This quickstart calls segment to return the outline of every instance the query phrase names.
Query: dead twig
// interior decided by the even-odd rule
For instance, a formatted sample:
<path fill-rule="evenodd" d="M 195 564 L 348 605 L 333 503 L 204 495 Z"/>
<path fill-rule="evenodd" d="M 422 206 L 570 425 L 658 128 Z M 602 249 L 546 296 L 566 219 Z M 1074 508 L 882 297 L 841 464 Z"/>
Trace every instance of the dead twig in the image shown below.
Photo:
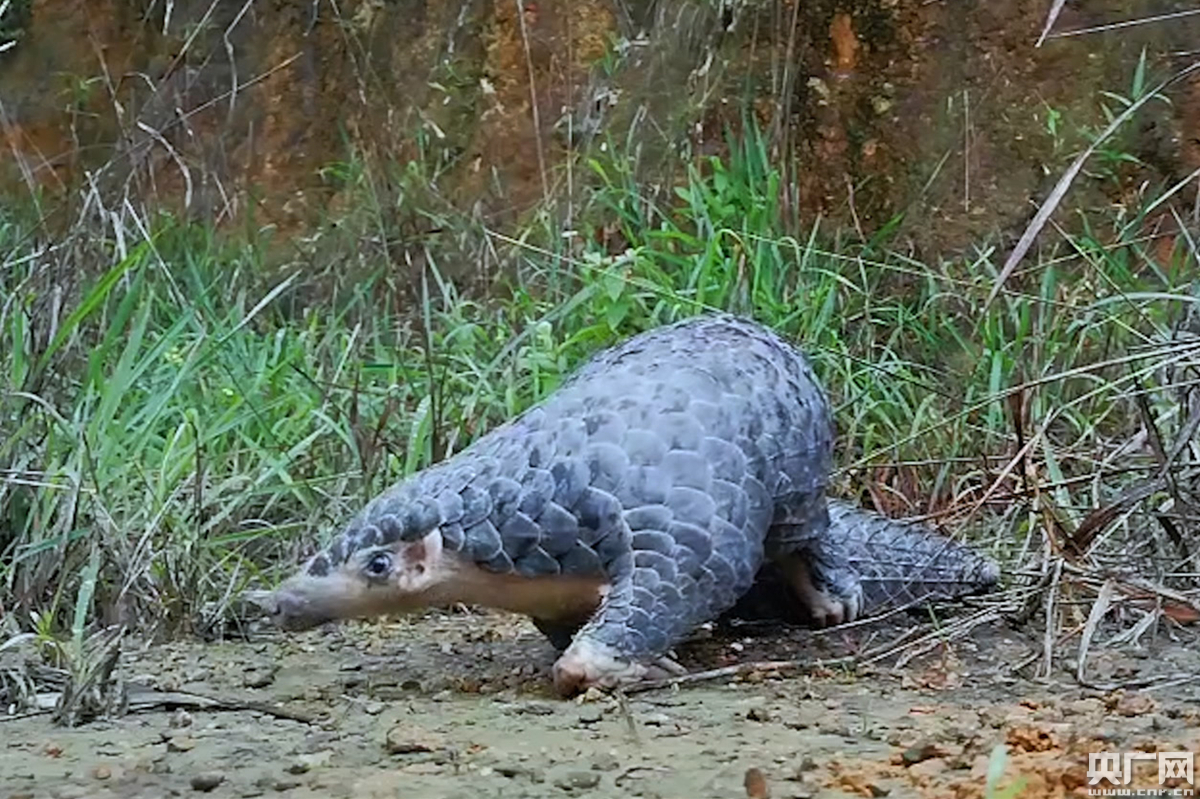
<path fill-rule="evenodd" d="M 1086 682 L 1085 674 L 1088 651 L 1095 634 L 1099 627 L 1100 622 L 1107 613 L 1112 604 L 1112 596 L 1115 589 L 1113 580 L 1109 579 L 1105 581 L 1093 604 L 1081 636 L 1076 673 L 1076 679 L 1081 685 Z"/>
<path fill-rule="evenodd" d="M 741 676 L 757 672 L 808 669 L 812 670 L 852 665 L 858 660 L 854 655 L 830 660 L 819 660 L 800 659 L 773 661 L 755 661 L 692 673 L 676 677 L 647 681 L 624 688 L 625 695 L 715 680 L 727 677 Z"/>
<path fill-rule="evenodd" d="M 1065 4 L 1065 0 L 1055 0 L 1044 25 L 1041 33 L 1035 45 L 1040 48 L 1050 33 L 1062 9 Z"/>
<path fill-rule="evenodd" d="M 172 710 L 178 708 L 219 711 L 249 711 L 262 713 L 277 718 L 311 724 L 318 719 L 318 715 L 265 702 L 228 698 L 216 697 L 184 691 L 160 691 L 155 689 L 130 686 L 128 712 L 143 712 L 160 709 Z"/>

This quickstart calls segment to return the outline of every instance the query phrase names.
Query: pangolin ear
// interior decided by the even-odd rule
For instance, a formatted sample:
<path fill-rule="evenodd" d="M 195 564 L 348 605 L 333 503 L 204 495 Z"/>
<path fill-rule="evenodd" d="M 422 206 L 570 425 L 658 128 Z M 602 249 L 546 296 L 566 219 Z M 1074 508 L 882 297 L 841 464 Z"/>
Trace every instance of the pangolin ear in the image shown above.
<path fill-rule="evenodd" d="M 419 540 L 400 544 L 397 553 L 397 561 L 394 571 L 394 577 L 397 586 L 401 591 L 414 593 L 426 589 L 439 579 L 439 571 L 442 567 L 443 549 L 441 531 L 436 528 Z"/>

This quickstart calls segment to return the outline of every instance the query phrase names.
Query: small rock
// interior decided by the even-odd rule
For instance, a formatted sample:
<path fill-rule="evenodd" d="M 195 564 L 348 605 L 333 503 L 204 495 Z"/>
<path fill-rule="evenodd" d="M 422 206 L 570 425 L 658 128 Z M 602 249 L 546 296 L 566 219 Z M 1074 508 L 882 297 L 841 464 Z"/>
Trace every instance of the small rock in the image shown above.
<path fill-rule="evenodd" d="M 112 775 L 111 769 L 106 765 L 98 765 L 93 769 L 92 774 L 93 777 L 98 780 L 108 780 Z"/>
<path fill-rule="evenodd" d="M 194 749 L 196 745 L 196 741 L 193 737 L 186 735 L 178 735 L 170 737 L 167 741 L 167 748 L 168 752 L 186 752 Z"/>
<path fill-rule="evenodd" d="M 1102 701 L 1094 697 L 1087 697 L 1073 700 L 1068 703 L 1064 709 L 1067 715 L 1075 715 L 1098 714 L 1104 711 L 1104 707 Z"/>
<path fill-rule="evenodd" d="M 526 777 L 531 783 L 542 783 L 545 779 L 544 775 L 540 770 L 521 765 L 509 764 L 500 764 L 495 767 L 495 772 L 505 777 L 512 779 L 520 777 Z"/>
<path fill-rule="evenodd" d="M 193 776 L 190 780 L 190 784 L 193 790 L 200 792 L 210 792 L 220 785 L 224 780 L 224 774 L 217 772 L 206 772 Z"/>
<path fill-rule="evenodd" d="M 662 712 L 647 714 L 642 720 L 646 726 L 665 726 L 671 723 L 671 718 Z"/>
<path fill-rule="evenodd" d="M 945 752 L 935 744 L 931 742 L 926 742 L 909 747 L 902 753 L 901 758 L 904 766 L 910 767 L 916 764 L 932 758 L 944 756 Z"/>
<path fill-rule="evenodd" d="M 298 775 L 307 773 L 314 768 L 325 766 L 331 759 L 334 753 L 330 750 L 324 750 L 314 753 L 297 755 L 285 770 L 292 775 Z"/>
<path fill-rule="evenodd" d="M 599 754 L 593 758 L 592 765 L 592 770 L 603 771 L 613 771 L 619 767 L 620 761 L 615 754 L 609 752 Z"/>
<path fill-rule="evenodd" d="M 410 763 L 401 767 L 401 771 L 407 774 L 426 775 L 441 774 L 445 769 L 445 765 L 435 762 L 426 761 Z"/>
<path fill-rule="evenodd" d="M 379 715 L 387 707 L 383 702 L 371 701 L 364 704 L 364 712 L 369 715 L 374 716 Z"/>
<path fill-rule="evenodd" d="M 339 740 L 340 736 L 336 734 L 326 731 L 314 731 L 305 735 L 304 739 L 294 751 L 294 753 L 301 754 L 314 754 L 330 748 Z"/>
<path fill-rule="evenodd" d="M 608 697 L 601 689 L 595 686 L 591 686 L 582 694 L 578 697 L 576 701 L 581 704 L 600 702 L 605 701 Z"/>
<path fill-rule="evenodd" d="M 818 765 L 813 757 L 806 755 L 796 767 L 792 779 L 796 781 L 802 781 L 805 773 L 816 770 Z"/>
<path fill-rule="evenodd" d="M 517 707 L 516 712 L 522 714 L 540 716 L 547 716 L 554 715 L 556 711 L 555 707 L 543 702 L 527 702 Z"/>
<path fill-rule="evenodd" d="M 271 785 L 274 791 L 279 792 L 283 792 L 291 790 L 300 786 L 302 782 L 291 777 L 283 777 L 274 780 Z"/>
<path fill-rule="evenodd" d="M 746 715 L 746 718 L 751 721 L 762 722 L 769 722 L 773 720 L 772 715 L 769 710 L 764 707 L 754 707 L 749 710 Z"/>
<path fill-rule="evenodd" d="M 570 791 L 582 791 L 594 789 L 599 785 L 601 778 L 599 774 L 593 772 L 573 771 L 560 777 L 555 780 L 555 785 L 563 790 Z"/>
<path fill-rule="evenodd" d="M 819 722 L 816 728 L 818 732 L 824 735 L 836 736 L 849 739 L 853 739 L 854 737 L 849 727 L 845 723 L 832 722 Z"/>
<path fill-rule="evenodd" d="M 407 754 L 427 752 L 432 752 L 442 748 L 443 742 L 436 736 L 412 726 L 402 724 L 393 727 L 386 733 L 385 748 L 389 754 Z"/>
<path fill-rule="evenodd" d="M 1151 698 L 1144 694 L 1127 694 L 1122 696 L 1118 701 L 1115 709 L 1118 714 L 1125 717 L 1133 717 L 1143 715 L 1149 713 L 1155 709 L 1155 703 Z"/>
<path fill-rule="evenodd" d="M 947 760 L 943 757 L 934 757 L 910 765 L 911 779 L 920 784 L 927 784 L 936 780 L 938 776 L 944 774 L 949 768 Z"/>
<path fill-rule="evenodd" d="M 604 714 L 602 708 L 594 705 L 590 705 L 585 707 L 580 711 L 578 719 L 580 724 L 585 725 L 589 725 L 597 723 L 602 720 Z"/>
<path fill-rule="evenodd" d="M 275 679 L 275 669 L 257 669 L 246 672 L 243 678 L 243 686 L 253 689 L 257 689 L 266 687 L 272 684 Z"/>
<path fill-rule="evenodd" d="M 753 767 L 745 771 L 744 780 L 744 788 L 748 799 L 769 799 L 770 795 L 770 789 L 764 774 L 760 769 Z"/>
<path fill-rule="evenodd" d="M 191 726 L 193 722 L 193 717 L 185 708 L 178 708 L 169 721 L 169 727 L 179 729 Z"/>

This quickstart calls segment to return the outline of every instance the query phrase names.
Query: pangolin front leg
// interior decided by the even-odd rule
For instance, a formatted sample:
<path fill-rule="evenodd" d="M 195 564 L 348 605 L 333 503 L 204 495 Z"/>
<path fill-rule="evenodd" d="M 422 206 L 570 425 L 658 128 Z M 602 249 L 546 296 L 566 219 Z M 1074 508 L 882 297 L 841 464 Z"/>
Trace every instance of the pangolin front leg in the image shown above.
<path fill-rule="evenodd" d="M 690 491 L 678 491 L 667 501 L 625 514 L 624 523 L 635 527 L 629 534 L 631 549 L 613 562 L 609 570 L 610 583 L 594 616 L 583 626 L 555 664 L 553 674 L 556 689 L 565 696 L 594 686 L 607 689 L 639 681 L 684 673 L 684 669 L 667 656 L 671 648 L 686 638 L 698 624 L 715 618 L 724 610 L 731 607 L 752 582 L 762 558 L 762 535 L 738 529 L 718 515 L 697 513 Z"/>
<path fill-rule="evenodd" d="M 662 553 L 649 550 L 631 552 L 627 564 L 618 571 L 596 614 L 579 631 L 553 667 L 554 686 L 561 695 L 568 696 L 593 687 L 611 689 L 643 680 L 681 673 L 683 669 L 666 655 L 667 651 L 687 634 L 693 625 L 692 615 L 680 590 L 677 565 Z"/>

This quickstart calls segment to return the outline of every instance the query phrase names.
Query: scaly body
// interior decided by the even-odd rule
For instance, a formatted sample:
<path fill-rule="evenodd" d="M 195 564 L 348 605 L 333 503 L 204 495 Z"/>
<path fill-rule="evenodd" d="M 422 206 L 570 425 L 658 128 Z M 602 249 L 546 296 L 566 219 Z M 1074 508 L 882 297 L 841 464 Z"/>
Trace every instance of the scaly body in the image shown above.
<path fill-rule="evenodd" d="M 994 565 L 950 541 L 843 504 L 826 501 L 835 434 L 828 403 L 804 356 L 769 330 L 744 319 L 720 315 L 699 317 L 644 333 L 593 357 L 551 396 L 447 460 L 404 480 L 368 503 L 337 538 L 273 593 L 271 607 L 281 627 L 300 630 L 327 621 L 464 602 L 526 613 L 562 652 L 554 668 L 555 685 L 566 695 L 593 685 L 612 687 L 673 666 L 664 654 L 696 626 L 725 614 L 748 596 L 761 573 L 786 586 L 793 607 L 818 624 L 838 623 L 889 601 L 937 595 L 951 597 L 990 586 L 997 579 Z"/>

